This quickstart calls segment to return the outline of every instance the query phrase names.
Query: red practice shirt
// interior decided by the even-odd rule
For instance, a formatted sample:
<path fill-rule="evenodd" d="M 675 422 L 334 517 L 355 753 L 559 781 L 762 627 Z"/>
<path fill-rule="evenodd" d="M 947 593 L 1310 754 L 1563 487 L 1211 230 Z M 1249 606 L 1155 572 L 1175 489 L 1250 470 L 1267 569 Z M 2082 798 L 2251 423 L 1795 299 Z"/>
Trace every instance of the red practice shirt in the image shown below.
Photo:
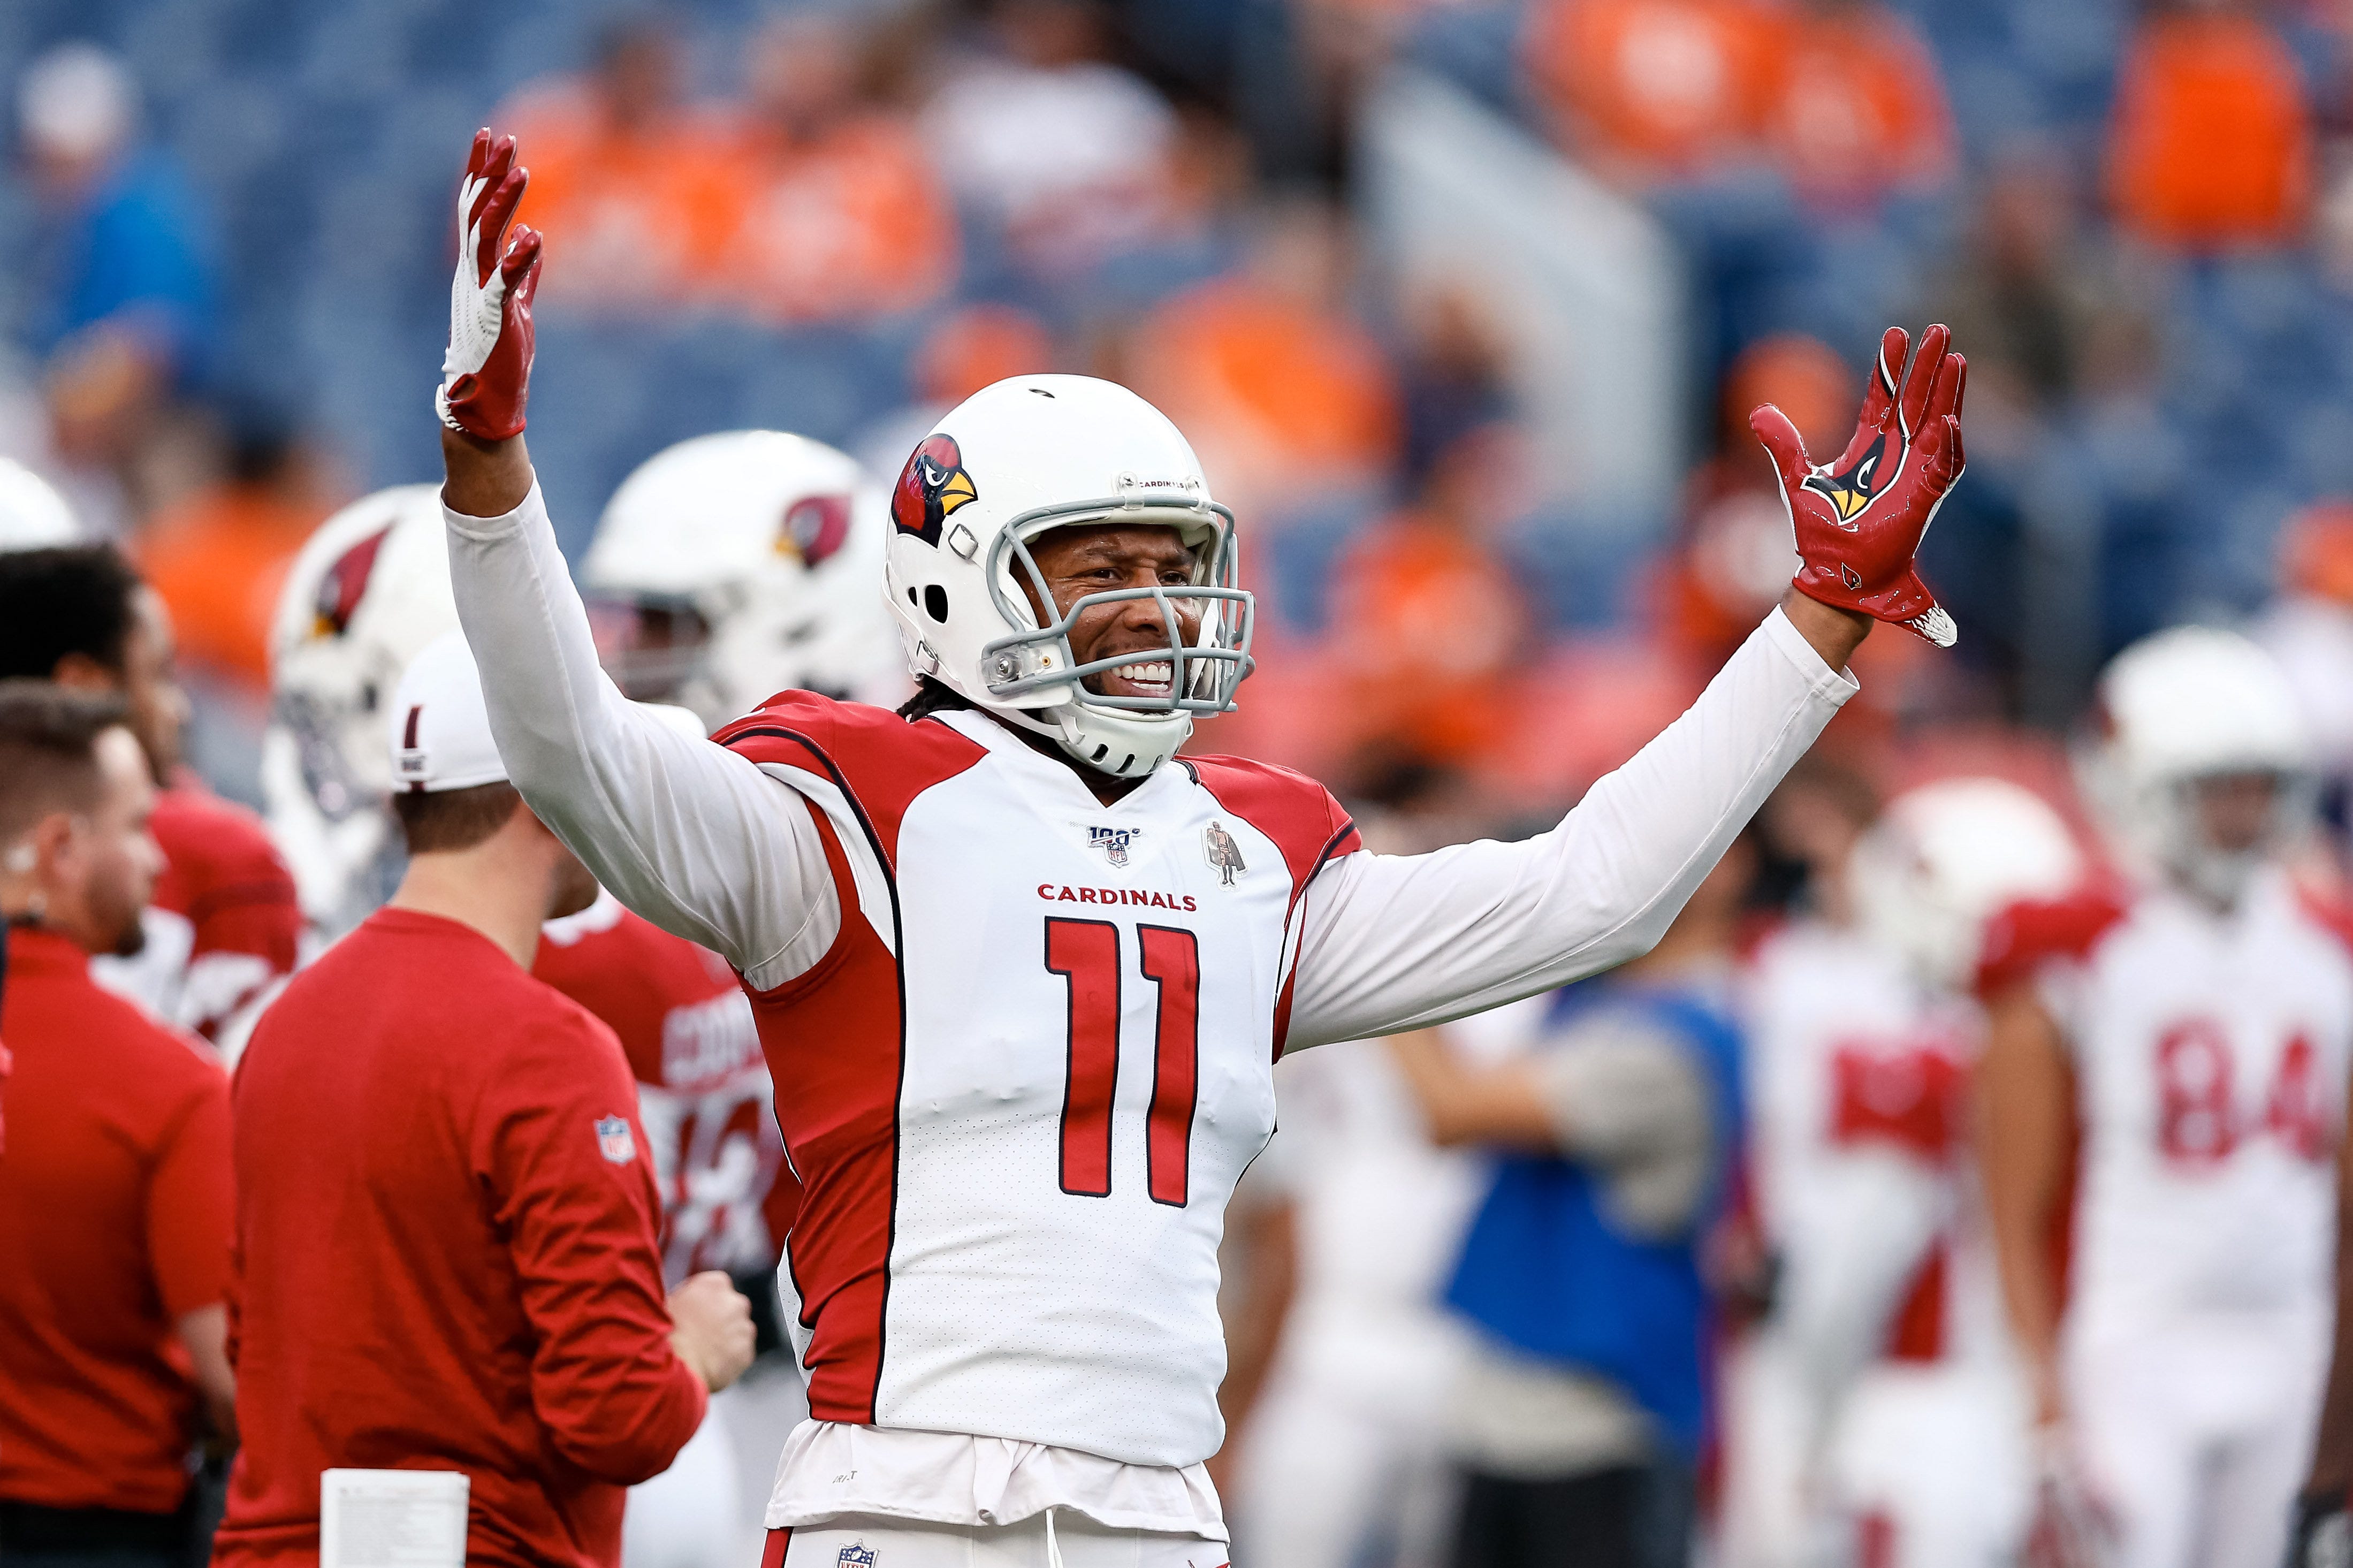
<path fill-rule="evenodd" d="M 0 1022 L 15 1060 L 7 1089 L 11 1139 L 0 1166 L 0 1499 L 56 1508 L 104 1508 L 167 1514 L 181 1504 L 197 1401 L 174 1323 L 184 1314 L 223 1300 L 227 1291 L 232 1212 L 228 1076 L 201 1043 L 173 1032 L 92 982 L 83 949 L 48 931 L 21 928 L 11 932 L 7 984 Z"/>
<path fill-rule="evenodd" d="M 770 1080 L 752 1010 L 733 971 L 719 955 L 654 926 L 606 893 L 587 911 L 546 924 L 532 973 L 577 1003 L 616 1031 L 638 1083 L 640 1119 L 649 1132 L 664 1205 L 663 1250 L 667 1278 L 673 1283 L 697 1270 L 718 1268 L 739 1275 L 774 1269 L 797 1206 L 798 1190 L 786 1171 Z"/>
<path fill-rule="evenodd" d="M 260 1021 L 237 1072 L 236 1163 L 243 1177 L 231 1310 L 242 1440 L 215 1563 L 316 1561 L 321 1471 L 334 1467 L 464 1470 L 470 1477 L 470 1563 L 617 1564 L 625 1488 L 662 1471 L 701 1423 L 707 1400 L 701 1380 L 672 1351 L 656 1244 L 659 1203 L 627 1064 L 611 1032 L 465 925 L 407 910 L 381 910 L 294 979 Z"/>

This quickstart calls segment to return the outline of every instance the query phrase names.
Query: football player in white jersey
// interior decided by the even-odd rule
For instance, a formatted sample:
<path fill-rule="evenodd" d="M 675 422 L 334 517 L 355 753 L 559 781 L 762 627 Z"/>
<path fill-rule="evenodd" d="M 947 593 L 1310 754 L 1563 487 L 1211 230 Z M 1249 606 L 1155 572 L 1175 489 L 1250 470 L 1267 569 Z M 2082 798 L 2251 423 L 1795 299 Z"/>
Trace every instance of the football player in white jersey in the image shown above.
<path fill-rule="evenodd" d="M 1546 836 L 1399 858 L 1362 854 L 1347 815 L 1312 780 L 1243 760 L 1175 756 L 1198 716 L 1227 710 L 1250 664 L 1250 598 L 1239 584 L 1235 524 L 1166 418 L 1115 384 L 1060 374 L 1002 381 L 947 414 L 899 476 L 883 578 L 922 693 L 901 712 L 790 693 L 698 743 L 636 713 L 603 672 L 522 443 L 541 237 L 512 222 L 527 181 L 510 141 L 480 134 L 459 195 L 461 249 L 442 387 L 446 521 L 460 619 L 483 670 L 499 746 L 519 788 L 627 905 L 728 957 L 753 999 L 800 1201 L 781 1273 L 814 1415 L 786 1444 L 767 1512 L 773 1563 L 1103 1563 L 1145 1568 L 1222 1563 L 1225 1528 L 1201 1464 L 1221 1443 L 1216 1252 L 1226 1197 L 1272 1128 L 1271 1060 L 1284 1049 L 1438 1023 L 1558 985 L 1646 950 L 1786 769 L 1855 688 L 1842 665 L 1877 617 L 1948 645 L 1954 629 L 1912 566 L 1920 536 L 1959 471 L 1962 366 L 1944 329 L 1887 334 L 1848 451 L 1818 468 L 1777 409 L 1754 420 L 1779 470 L 1801 563 L 1791 593 L 1688 713 Z"/>
<path fill-rule="evenodd" d="M 1728 1448 L 1725 1560 L 1740 1568 L 1784 1568 L 1849 1558 L 1890 1568 L 2008 1568 L 2022 1536 L 2028 1495 L 2021 1401 L 1975 1180 L 1965 1156 L 1964 1088 L 1983 1029 L 1968 994 L 1985 921 L 2019 900 L 2061 898 L 2081 881 L 2084 863 L 2063 821 L 2031 792 L 1996 778 L 1955 778 L 1907 791 L 1871 821 L 1855 789 L 1792 778 L 1778 808 L 1822 819 L 1801 836 L 1818 889 L 1812 912 L 1775 933 L 1757 952 L 1746 984 L 1752 1152 L 1758 1215 L 1779 1264 L 1773 1314 L 1739 1359 Z"/>
<path fill-rule="evenodd" d="M 2335 1173 L 2353 1018 L 2353 965 L 2338 935 L 2292 886 L 2280 857 L 2308 817 L 2310 752 L 2293 692 L 2269 655 L 2232 633 L 2190 626 L 2157 635 L 2120 654 L 2098 683 L 2099 733 L 2084 752 L 2084 787 L 2123 868 L 2116 891 L 2012 910 L 1989 929 L 1981 982 L 1991 1022 L 1980 1074 L 1980 1161 L 2010 1317 L 2031 1379 L 2045 1473 L 2031 1549 L 2047 1562 L 2111 1561 L 2120 1568 L 2271 1568 L 2279 1562 L 2320 1395 L 2329 1325 Z M 2071 1249 L 2063 1277 L 2052 1243 L 2065 1223 Z"/>

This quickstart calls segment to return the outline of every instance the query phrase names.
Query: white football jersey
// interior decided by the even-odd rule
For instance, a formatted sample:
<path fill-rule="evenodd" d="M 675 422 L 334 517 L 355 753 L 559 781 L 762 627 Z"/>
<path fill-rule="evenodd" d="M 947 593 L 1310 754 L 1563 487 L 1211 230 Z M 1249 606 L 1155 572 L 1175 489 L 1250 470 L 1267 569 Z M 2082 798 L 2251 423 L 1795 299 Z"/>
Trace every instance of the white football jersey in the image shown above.
<path fill-rule="evenodd" d="M 1071 771 L 982 715 L 957 712 L 912 725 L 887 712 L 794 693 L 714 737 L 823 807 L 828 855 L 857 907 L 824 964 L 754 997 L 804 1203 L 786 1248 L 785 1279 L 818 1419 L 978 1434 L 1074 1447 L 1129 1463 L 1183 1467 L 1215 1453 L 1224 1435 L 1214 1394 L 1225 1368 L 1217 1258 L 1227 1197 L 1275 1125 L 1271 1068 L 1282 1048 L 1299 898 L 1317 870 L 1359 847 L 1352 822 L 1323 787 L 1282 770 L 1230 760 L 1194 760 L 1159 770 L 1123 800 L 1103 806 Z"/>
<path fill-rule="evenodd" d="M 1988 934 L 1987 984 L 2031 978 L 2072 1048 L 2082 1139 L 2069 1294 L 2071 1318 L 2103 1321 L 2189 1311 L 2294 1307 L 2328 1300 L 2334 1249 L 2334 1152 L 2340 1133 L 2353 1019 L 2353 963 L 2339 937 L 2275 871 L 2260 879 L 2233 912 L 2220 915 L 2171 890 L 2021 907 L 2000 917 Z"/>

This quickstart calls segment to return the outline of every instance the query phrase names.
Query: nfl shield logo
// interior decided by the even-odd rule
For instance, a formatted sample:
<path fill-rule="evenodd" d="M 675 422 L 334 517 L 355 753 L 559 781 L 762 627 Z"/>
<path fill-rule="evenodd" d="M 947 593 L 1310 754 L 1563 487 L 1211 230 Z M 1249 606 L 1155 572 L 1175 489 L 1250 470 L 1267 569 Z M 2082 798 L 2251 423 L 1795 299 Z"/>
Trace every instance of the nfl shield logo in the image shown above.
<path fill-rule="evenodd" d="M 636 1155 L 633 1134 L 629 1122 L 624 1117 L 613 1116 L 596 1121 L 595 1127 L 600 1154 L 610 1163 L 624 1164 L 631 1163 Z"/>
<path fill-rule="evenodd" d="M 1129 847 L 1142 833 L 1141 828 L 1093 826 L 1089 828 L 1091 847 L 1104 851 L 1109 865 L 1114 868 L 1125 868 L 1130 862 Z"/>
<path fill-rule="evenodd" d="M 843 1547 L 837 1559 L 837 1568 L 874 1568 L 877 1553 L 860 1542 Z"/>

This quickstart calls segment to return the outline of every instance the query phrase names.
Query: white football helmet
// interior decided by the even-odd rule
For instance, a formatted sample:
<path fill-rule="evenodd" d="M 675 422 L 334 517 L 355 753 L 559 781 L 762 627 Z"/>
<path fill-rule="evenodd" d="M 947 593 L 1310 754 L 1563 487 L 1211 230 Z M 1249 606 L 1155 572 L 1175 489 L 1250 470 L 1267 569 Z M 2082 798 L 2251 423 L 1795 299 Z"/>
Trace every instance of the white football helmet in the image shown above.
<path fill-rule="evenodd" d="M 0 550 L 13 551 L 69 546 L 84 542 L 84 533 L 66 500 L 48 481 L 22 464 L 0 458 Z"/>
<path fill-rule="evenodd" d="M 281 593 L 270 636 L 274 711 L 263 739 L 261 774 L 269 827 L 294 873 L 304 910 L 331 940 L 359 922 L 390 894 L 406 862 L 401 839 L 387 801 L 393 782 L 381 717 L 411 658 L 457 624 L 438 485 L 417 484 L 383 489 L 348 506 L 320 525 L 299 553 Z"/>
<path fill-rule="evenodd" d="M 1194 715 L 1227 712 L 1251 664 L 1252 599 L 1240 586 L 1233 513 L 1214 502 L 1191 447 L 1166 416 L 1127 389 L 1095 378 L 1055 374 L 1011 378 L 983 389 L 944 416 L 910 458 L 893 490 L 885 582 L 913 674 L 935 679 L 1008 721 L 1051 737 L 1076 761 L 1113 776 L 1142 776 L 1175 752 L 1190 734 Z M 1040 620 L 1023 583 L 1051 610 L 1053 601 L 1029 543 L 1051 529 L 1111 521 L 1172 526 L 1195 556 L 1190 586 L 1121 588 L 1082 595 L 1057 617 Z M 1165 696 L 1106 696 L 1085 683 L 1138 661 L 1134 652 L 1078 665 L 1068 634 L 1092 607 L 1150 598 L 1166 624 L 1173 659 Z M 1188 642 L 1179 617 L 1198 616 L 1198 627 Z"/>
<path fill-rule="evenodd" d="M 607 502 L 581 573 L 604 666 L 628 697 L 690 707 L 714 731 L 777 691 L 794 688 L 893 707 L 910 692 L 880 596 L 883 498 L 853 459 L 829 446 L 782 431 L 747 430 L 696 437 L 663 450 L 635 469 Z"/>
<path fill-rule="evenodd" d="M 1902 956 L 1917 981 L 1935 991 L 1963 989 L 1980 957 L 1985 923 L 2008 905 L 2026 899 L 2056 899 L 2080 884 L 2086 863 L 2073 834 L 2054 809 L 2030 791 L 2000 778 L 1972 777 L 1944 780 L 1913 789 L 1893 800 L 1858 843 L 1847 871 L 1850 892 L 1864 931 Z"/>
<path fill-rule="evenodd" d="M 2077 752 L 2084 790 L 2128 867 L 2144 875 L 2167 877 L 2211 901 L 2227 907 L 2236 902 L 2257 870 L 2310 813 L 2315 791 L 2312 743 L 2294 691 L 2274 658 L 2237 633 L 2189 626 L 2150 636 L 2118 655 L 2100 678 L 2095 696 L 2095 730 Z M 2272 775 L 2279 785 L 2269 833 L 2253 847 L 2232 851 L 2211 844 L 2200 824 L 2196 786 L 2209 779 L 2249 773 Z"/>

